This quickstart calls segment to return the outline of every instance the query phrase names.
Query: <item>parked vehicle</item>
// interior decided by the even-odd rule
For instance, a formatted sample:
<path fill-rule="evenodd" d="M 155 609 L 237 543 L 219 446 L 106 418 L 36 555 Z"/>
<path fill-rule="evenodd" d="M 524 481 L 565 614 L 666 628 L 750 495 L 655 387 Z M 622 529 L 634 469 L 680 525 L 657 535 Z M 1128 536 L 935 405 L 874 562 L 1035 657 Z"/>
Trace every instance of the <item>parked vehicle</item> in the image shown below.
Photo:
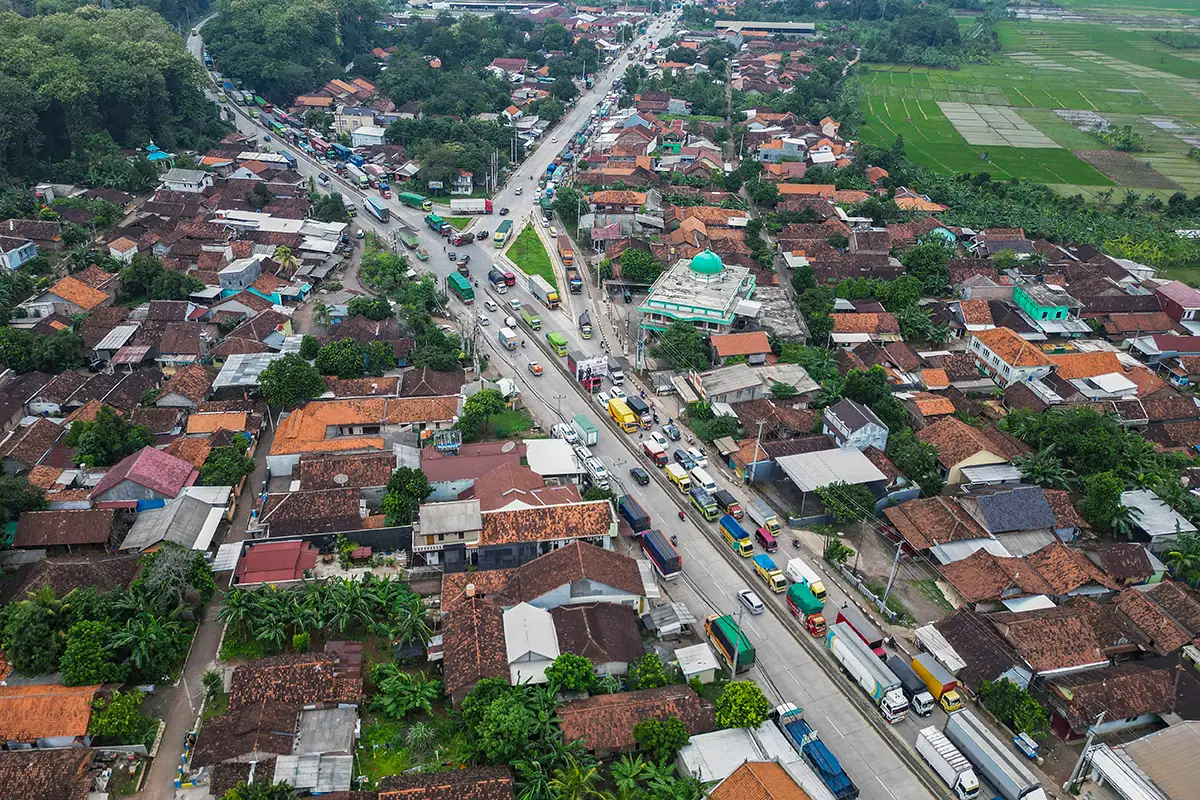
<path fill-rule="evenodd" d="M 720 518 L 719 528 L 726 542 L 735 553 L 745 558 L 751 557 L 753 553 L 753 547 L 748 534 L 737 521 L 731 515 L 726 515 Z M 705 491 L 702 489 L 693 488 L 692 492 Z"/>
<path fill-rule="evenodd" d="M 918 731 L 916 742 L 916 750 L 953 792 L 959 800 L 971 800 L 979 795 L 979 782 L 970 762 L 946 736 L 933 725 Z"/>
<path fill-rule="evenodd" d="M 837 758 L 821 740 L 816 730 L 811 727 L 803 717 L 803 710 L 791 703 L 786 703 L 777 707 L 770 715 L 789 742 L 804 758 L 836 800 L 853 800 L 859 796 L 859 789 L 845 772 Z"/>
<path fill-rule="evenodd" d="M 957 691 L 957 679 L 928 653 L 921 653 L 913 658 L 912 667 L 917 676 L 921 678 L 928 690 L 946 713 L 951 713 L 963 707 L 961 696 Z"/>
<path fill-rule="evenodd" d="M 594 424 L 584 415 L 575 415 L 572 419 L 570 426 L 578 436 L 580 441 L 585 445 L 590 446 L 596 445 L 598 440 L 598 430 Z"/>
<path fill-rule="evenodd" d="M 407 228 L 402 228 L 397 234 L 399 238 L 406 248 L 411 249 L 417 249 L 420 245 L 419 238 L 415 232 Z"/>
<path fill-rule="evenodd" d="M 618 513 L 629 525 L 635 534 L 650 529 L 651 525 L 651 517 L 631 495 L 624 495 L 619 498 L 617 505 Z"/>
<path fill-rule="evenodd" d="M 686 470 L 676 464 L 669 464 L 664 468 L 668 478 L 682 494 L 688 494 L 691 488 L 691 482 Z"/>
<path fill-rule="evenodd" d="M 558 308 L 560 301 L 558 293 L 545 279 L 538 275 L 531 275 L 528 277 L 527 290 L 548 308 L 552 310 Z"/>
<path fill-rule="evenodd" d="M 642 449 L 645 454 L 655 466 L 664 467 L 667 465 L 667 457 L 666 453 L 660 445 L 650 440 L 647 440 L 642 442 Z"/>
<path fill-rule="evenodd" d="M 785 568 L 787 577 L 794 582 L 807 584 L 817 599 L 823 601 L 826 596 L 826 590 L 817 572 L 813 569 L 802 559 L 797 556 L 789 560 Z"/>
<path fill-rule="evenodd" d="M 755 532 L 755 539 L 763 548 L 768 553 L 776 552 L 778 549 L 777 541 L 773 535 L 764 528 L 758 527 Z"/>
<path fill-rule="evenodd" d="M 829 628 L 826 634 L 826 645 L 840 665 L 858 686 L 872 699 L 886 721 L 893 724 L 902 721 L 907 715 L 909 705 L 899 680 L 874 654 L 850 626 L 839 616 L 839 621 Z"/>
<path fill-rule="evenodd" d="M 721 489 L 713 493 L 714 498 L 723 512 L 729 514 L 740 521 L 743 517 L 744 513 L 740 505 L 734 496 L 728 491 Z M 701 463 L 697 466 L 704 466 Z"/>
<path fill-rule="evenodd" d="M 450 208 L 452 212 L 457 213 L 480 214 L 489 214 L 493 213 L 493 206 L 491 201 L 486 199 L 452 199 L 450 202 Z"/>
<path fill-rule="evenodd" d="M 900 656 L 890 656 L 884 661 L 900 681 L 903 689 L 910 702 L 910 709 L 919 716 L 928 716 L 937 705 L 929 692 L 923 681 Z"/>
<path fill-rule="evenodd" d="M 858 636 L 863 643 L 880 659 L 884 659 L 886 655 L 883 645 L 884 634 L 866 615 L 853 605 L 848 605 L 840 608 L 836 621 L 840 623 L 846 623 Z"/>
<path fill-rule="evenodd" d="M 678 551 L 668 538 L 659 529 L 649 529 L 637 537 L 643 549 L 656 572 L 665 580 L 670 581 L 676 579 L 682 571 L 682 560 Z"/>
<path fill-rule="evenodd" d="M 975 767 L 978 775 L 983 778 L 1007 800 L 1046 800 L 1046 793 L 1021 757 L 992 734 L 971 710 L 965 708 L 950 715 L 947 719 L 943 733 Z"/>
<path fill-rule="evenodd" d="M 564 440 L 571 445 L 579 444 L 581 440 L 571 425 L 563 423 L 552 426 L 551 431 L 552 437 Z"/>
<path fill-rule="evenodd" d="M 826 623 L 823 613 L 823 604 L 815 598 L 804 584 L 792 584 L 787 591 L 786 605 L 793 616 L 801 620 L 811 636 L 818 637 L 824 636 L 826 632 Z"/>
<path fill-rule="evenodd" d="M 759 554 L 752 557 L 755 572 L 774 593 L 783 593 L 787 587 L 787 583 L 782 573 L 768 554 Z"/>
<path fill-rule="evenodd" d="M 777 536 L 782 530 L 782 526 L 778 517 L 764 501 L 760 499 L 755 499 L 748 502 L 745 509 L 751 518 L 758 524 L 768 529 L 772 534 Z"/>
<path fill-rule="evenodd" d="M 705 619 L 705 632 L 717 652 L 718 656 L 733 673 L 745 672 L 753 666 L 756 656 L 755 650 L 745 635 L 739 628 L 731 616 L 714 614 Z"/>
<path fill-rule="evenodd" d="M 626 433 L 632 433 L 637 431 L 638 427 L 638 422 L 636 416 L 622 400 L 613 398 L 608 401 L 607 406 L 609 413 L 612 418 L 622 429 Z"/>
<path fill-rule="evenodd" d="M 609 489 L 608 471 L 601 460 L 595 457 L 592 457 L 585 460 L 583 464 L 588 476 L 589 482 L 598 489 Z"/>

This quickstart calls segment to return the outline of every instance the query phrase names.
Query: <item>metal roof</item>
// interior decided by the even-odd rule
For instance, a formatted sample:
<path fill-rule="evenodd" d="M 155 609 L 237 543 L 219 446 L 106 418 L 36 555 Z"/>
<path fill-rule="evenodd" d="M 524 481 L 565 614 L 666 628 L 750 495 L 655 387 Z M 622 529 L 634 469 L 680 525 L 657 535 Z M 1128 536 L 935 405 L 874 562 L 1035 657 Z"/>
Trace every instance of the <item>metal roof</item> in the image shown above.
<path fill-rule="evenodd" d="M 1200 722 L 1189 721 L 1149 735 L 1121 747 L 1119 751 L 1130 757 L 1143 772 L 1172 800 L 1180 800 L 1194 796 L 1195 788 L 1200 781 L 1200 759 L 1195 758 L 1200 749 Z"/>
<path fill-rule="evenodd" d="M 236 354 L 229 356 L 211 386 L 215 390 L 230 387 L 257 387 L 259 377 L 264 370 L 277 359 L 283 357 L 283 353 L 269 352 L 268 353 Z"/>
<path fill-rule="evenodd" d="M 419 528 L 421 536 L 477 531 L 482 528 L 480 505 L 477 499 L 423 504 L 419 510 Z"/>
<path fill-rule="evenodd" d="M 122 364 L 137 364 L 144 360 L 152 348 L 148 345 L 127 345 L 120 348 L 110 360 L 110 363 L 115 365 Z"/>
<path fill-rule="evenodd" d="M 93 349 L 97 351 L 102 350 L 117 350 L 124 346 L 129 340 L 135 334 L 139 327 L 138 325 L 118 325 L 111 329 Z"/>
<path fill-rule="evenodd" d="M 809 492 L 839 481 L 849 484 L 862 484 L 886 480 L 886 476 L 860 451 L 854 448 L 837 448 L 829 450 L 780 457 L 775 461 L 792 482 L 803 492 Z"/>

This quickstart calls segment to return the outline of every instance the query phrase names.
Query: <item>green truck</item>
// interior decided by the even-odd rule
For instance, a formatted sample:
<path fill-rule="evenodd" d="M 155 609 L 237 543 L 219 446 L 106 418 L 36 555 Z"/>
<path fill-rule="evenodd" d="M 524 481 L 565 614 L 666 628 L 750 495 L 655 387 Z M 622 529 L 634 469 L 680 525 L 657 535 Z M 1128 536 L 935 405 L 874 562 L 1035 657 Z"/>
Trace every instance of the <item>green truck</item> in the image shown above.
<path fill-rule="evenodd" d="M 533 331 L 538 331 L 541 327 L 541 322 L 540 317 L 531 305 L 527 304 L 523 304 L 520 313 L 520 317 L 529 328 Z"/>
<path fill-rule="evenodd" d="M 469 280 L 458 273 L 450 273 L 447 278 L 447 287 L 448 291 L 458 297 L 464 305 L 469 305 L 473 303 L 475 298 L 475 294 Z"/>
<path fill-rule="evenodd" d="M 432 211 L 433 206 L 430 200 L 418 194 L 410 192 L 402 192 L 396 198 L 403 204 L 410 207 L 422 210 L 427 212 Z"/>
<path fill-rule="evenodd" d="M 493 236 L 493 240 L 495 248 L 501 248 L 505 244 L 513 226 L 512 220 L 504 220 L 497 228 Z"/>
<path fill-rule="evenodd" d="M 409 249 L 416 249 L 420 244 L 419 239 L 415 232 L 406 229 L 398 232 L 398 237 L 403 244 Z"/>
<path fill-rule="evenodd" d="M 732 672 L 739 673 L 747 671 L 753 666 L 755 659 L 755 649 L 734 621 L 730 615 L 712 615 L 705 619 L 705 631 L 720 657 Z"/>
<path fill-rule="evenodd" d="M 447 223 L 437 214 L 429 213 L 424 218 L 425 224 L 440 235 L 444 235 L 451 230 L 451 226 Z"/>
<path fill-rule="evenodd" d="M 568 352 L 568 344 L 566 339 L 560 332 L 551 332 L 546 334 L 547 341 L 553 351 L 559 356 L 565 356 Z"/>

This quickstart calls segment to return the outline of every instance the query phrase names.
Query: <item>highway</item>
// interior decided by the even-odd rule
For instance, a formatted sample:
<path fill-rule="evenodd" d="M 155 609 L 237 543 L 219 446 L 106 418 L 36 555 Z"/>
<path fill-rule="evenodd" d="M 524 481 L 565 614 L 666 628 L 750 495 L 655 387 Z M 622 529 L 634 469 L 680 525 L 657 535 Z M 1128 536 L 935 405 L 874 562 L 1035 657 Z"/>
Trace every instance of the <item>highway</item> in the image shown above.
<path fill-rule="evenodd" d="M 596 288 L 585 280 L 584 295 L 568 295 L 557 254 L 549 247 L 558 274 L 563 306 L 548 312 L 522 287 L 522 280 L 504 296 L 493 295 L 486 280 L 480 279 L 476 304 L 467 308 L 452 300 L 451 311 L 474 325 L 482 312 L 490 323 L 479 328 L 481 345 L 491 348 L 491 366 L 519 383 L 525 404 L 545 428 L 582 412 L 599 426 L 599 443 L 592 449 L 618 480 L 615 491 L 632 494 L 667 535 L 677 535 L 685 571 L 684 579 L 662 585 L 670 599 L 684 602 L 699 619 L 716 611 L 737 615 L 741 607 L 734 598 L 737 590 L 750 587 L 767 603 L 768 613 L 741 616 L 741 624 L 757 650 L 757 665 L 744 676 L 758 681 L 773 703 L 792 702 L 805 710 L 807 718 L 842 763 L 866 800 L 912 800 L 949 796 L 911 749 L 917 729 L 931 723 L 940 727 L 945 718 L 911 718 L 891 729 L 856 686 L 840 674 L 820 641 L 814 641 L 784 609 L 782 599 L 767 591 L 747 565 L 719 542 L 714 523 L 678 519 L 682 498 L 641 454 L 638 438 L 617 432 L 606 412 L 565 373 L 565 359 L 554 356 L 545 346 L 544 333 L 558 331 L 566 335 L 571 349 L 594 355 L 602 352 L 602 333 L 613 328 Z M 547 133 L 560 142 L 544 141 L 492 200 L 496 209 L 507 206 L 517 234 L 528 215 L 538 219 L 532 187 L 572 134 L 579 130 L 629 62 L 625 53 L 597 78 L 595 87 L 582 95 L 557 128 Z M 496 341 L 496 333 L 514 298 L 541 310 L 542 332 L 517 331 L 529 344 L 509 352 Z M 392 214 L 415 230 L 431 256 L 427 263 L 413 263 L 443 279 L 454 267 L 442 253 L 444 241 L 422 225 L 420 213 L 391 201 Z M 324 170 L 335 182 L 334 188 L 362 209 L 362 194 L 295 148 L 283 146 L 298 158 L 298 172 L 306 177 Z M 457 250 L 471 254 L 472 275 L 482 277 L 497 252 L 488 240 Z M 636 47 L 659 39 L 673 31 L 673 14 L 651 25 L 647 34 L 634 42 Z M 721 486 L 743 499 L 748 493 L 734 482 L 728 471 L 711 463 L 709 471 Z M 597 336 L 587 341 L 577 336 L 576 319 L 585 308 L 591 310 Z M 391 225 L 382 225 L 362 211 L 351 224 L 390 238 Z M 231 106 L 239 130 L 261 137 L 266 131 L 237 107 Z M 628 470 L 635 465 L 648 469 L 655 479 L 643 488 L 628 478 Z M 843 595 L 828 579 L 830 622 Z M 777 558 L 780 567 L 786 562 L 790 537 L 785 531 Z M 545 368 L 542 378 L 529 375 L 528 361 L 537 359 Z M 188 39 L 189 48 L 199 60 L 203 42 L 196 35 Z M 492 214 L 475 223 L 491 230 L 502 218 Z M 486 312 L 482 302 L 489 297 L 499 305 L 497 312 Z M 623 538 L 620 547 L 640 557 L 639 549 Z M 632 394 L 638 390 L 627 379 L 625 387 Z M 549 246 L 544 227 L 535 222 Z"/>

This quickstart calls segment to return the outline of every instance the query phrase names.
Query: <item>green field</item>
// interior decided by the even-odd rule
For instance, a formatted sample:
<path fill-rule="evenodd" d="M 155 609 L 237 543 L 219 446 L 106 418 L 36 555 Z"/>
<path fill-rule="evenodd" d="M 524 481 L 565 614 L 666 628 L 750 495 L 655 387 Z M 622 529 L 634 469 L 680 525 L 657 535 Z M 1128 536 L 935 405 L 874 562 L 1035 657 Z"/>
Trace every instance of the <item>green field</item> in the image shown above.
<path fill-rule="evenodd" d="M 902 134 L 911 158 L 938 170 L 985 172 L 1001 177 L 1013 176 L 1044 181 L 1063 191 L 1089 194 L 1115 184 L 1166 192 L 1179 188 L 1200 192 L 1200 165 L 1186 156 L 1192 144 L 1180 137 L 1200 137 L 1200 52 L 1176 50 L 1152 39 L 1150 33 L 1101 25 L 1052 22 L 1005 22 L 996 26 L 1003 49 L 989 64 L 972 64 L 956 70 L 890 65 L 873 66 L 862 78 L 866 123 L 861 138 L 884 145 Z M 967 143 L 938 106 L 938 101 L 1012 107 L 1020 117 L 1062 147 L 1034 149 Z M 1114 166 L 1102 156 L 1089 156 L 1099 169 L 1071 151 L 1107 151 L 1105 144 L 1053 113 L 1059 109 L 1095 113 L 1115 125 L 1128 124 L 1148 138 L 1150 149 Z"/>
<path fill-rule="evenodd" d="M 530 275 L 539 275 L 548 281 L 551 286 L 557 289 L 557 283 L 550 257 L 535 229 L 531 226 L 525 226 L 505 253 L 521 270 Z"/>

